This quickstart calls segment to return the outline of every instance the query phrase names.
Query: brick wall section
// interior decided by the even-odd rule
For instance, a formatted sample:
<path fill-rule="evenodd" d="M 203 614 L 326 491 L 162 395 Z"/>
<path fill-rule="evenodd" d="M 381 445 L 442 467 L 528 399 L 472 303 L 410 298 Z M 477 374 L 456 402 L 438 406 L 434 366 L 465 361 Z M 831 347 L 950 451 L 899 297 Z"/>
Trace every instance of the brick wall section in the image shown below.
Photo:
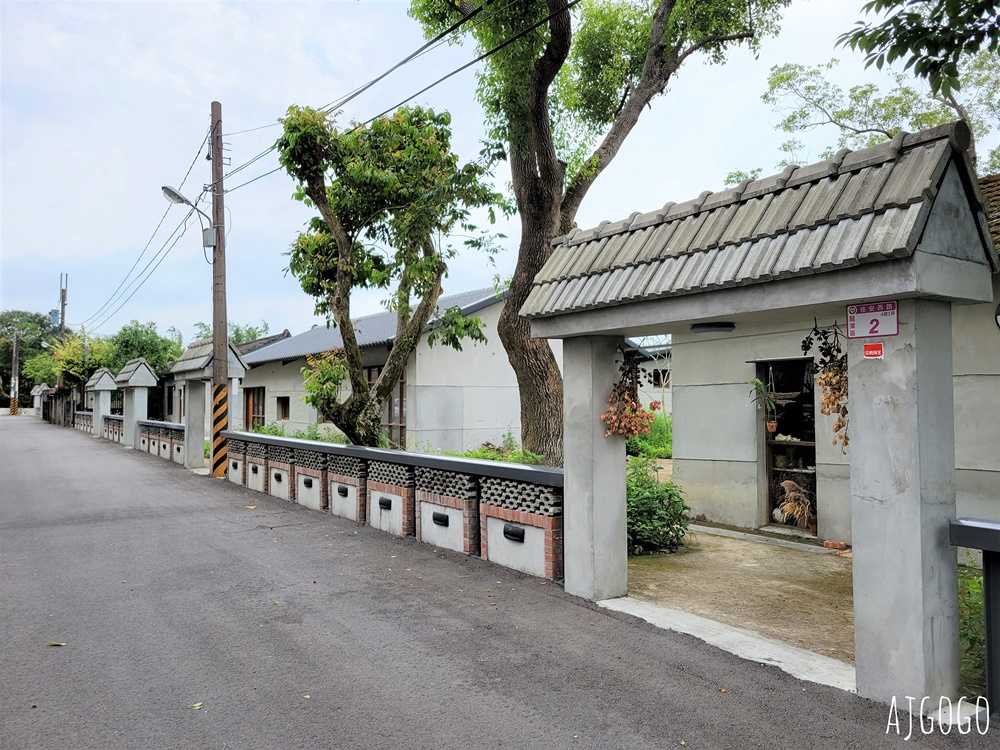
<path fill-rule="evenodd" d="M 246 485 L 246 443 L 241 440 L 229 440 L 227 447 L 229 462 L 227 466 L 227 475 L 231 480 L 233 477 L 233 473 L 237 471 L 232 465 L 233 461 L 239 462 L 239 474 L 236 478 L 239 483 L 244 486 Z"/>
<path fill-rule="evenodd" d="M 425 502 L 431 504 L 461 510 L 462 514 L 463 530 L 463 552 L 468 555 L 479 555 L 480 549 L 479 498 L 460 498 L 443 495 L 422 490 L 416 490 L 415 499 L 415 532 L 417 540 L 422 540 L 421 533 L 421 503 Z"/>
<path fill-rule="evenodd" d="M 293 464 L 287 462 L 271 460 L 269 459 L 267 463 L 267 472 L 266 477 L 269 484 L 267 492 L 271 492 L 270 486 L 272 474 L 275 470 L 282 474 L 282 483 L 288 483 L 288 500 L 294 502 L 295 500 L 295 485 L 293 481 Z"/>
<path fill-rule="evenodd" d="M 481 556 L 488 561 L 487 517 L 499 518 L 504 521 L 543 529 L 545 550 L 545 577 L 555 580 L 563 577 L 563 516 L 543 515 L 500 507 L 484 503 L 480 505 Z"/>
<path fill-rule="evenodd" d="M 249 484 L 250 476 L 254 466 L 258 466 L 258 473 L 263 477 L 261 491 L 268 494 L 269 480 L 267 469 L 267 458 L 255 457 L 248 455 L 245 462 L 247 483 Z"/>
<path fill-rule="evenodd" d="M 328 495 L 329 483 L 325 469 L 317 469 L 301 466 L 295 463 L 294 472 L 294 480 L 291 486 L 295 493 L 297 498 L 299 478 L 304 476 L 313 478 L 319 486 L 321 510 L 324 512 L 329 512 L 329 499 Z"/>
<path fill-rule="evenodd" d="M 373 481 L 370 477 L 367 481 L 367 497 L 370 501 L 371 496 L 376 493 L 387 493 L 397 495 L 402 498 L 402 528 L 403 536 L 415 536 L 415 490 L 413 486 L 406 487 L 399 485 Z"/>
<path fill-rule="evenodd" d="M 362 524 L 367 523 L 367 509 L 368 495 L 366 478 L 341 474 L 328 470 L 324 492 L 329 493 L 329 488 L 332 483 L 338 483 L 357 488 L 355 494 L 357 523 Z M 327 493 L 324 508 L 329 513 L 330 505 L 330 499 Z"/>

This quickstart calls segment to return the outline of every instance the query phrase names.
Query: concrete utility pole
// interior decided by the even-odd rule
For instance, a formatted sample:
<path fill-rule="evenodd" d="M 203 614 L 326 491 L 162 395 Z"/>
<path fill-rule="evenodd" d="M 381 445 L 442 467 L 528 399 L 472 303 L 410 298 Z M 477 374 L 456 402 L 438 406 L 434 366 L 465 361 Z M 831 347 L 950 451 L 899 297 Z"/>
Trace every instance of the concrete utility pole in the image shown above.
<path fill-rule="evenodd" d="M 211 461 L 213 477 L 225 478 L 228 459 L 227 442 L 221 433 L 228 428 L 228 331 L 226 301 L 225 222 L 224 208 L 222 123 L 221 103 L 214 100 L 211 104 L 211 140 L 213 219 L 216 240 L 213 255 L 213 386 Z"/>
<path fill-rule="evenodd" d="M 12 364 L 11 387 L 9 413 L 11 415 L 17 415 L 19 411 L 19 404 L 18 400 L 19 390 L 19 333 L 18 325 L 19 321 L 15 321 L 15 325 L 13 331 L 13 343 Z"/>
<path fill-rule="evenodd" d="M 67 298 L 68 286 L 68 274 L 60 274 L 60 341 L 65 343 L 65 322 Z"/>

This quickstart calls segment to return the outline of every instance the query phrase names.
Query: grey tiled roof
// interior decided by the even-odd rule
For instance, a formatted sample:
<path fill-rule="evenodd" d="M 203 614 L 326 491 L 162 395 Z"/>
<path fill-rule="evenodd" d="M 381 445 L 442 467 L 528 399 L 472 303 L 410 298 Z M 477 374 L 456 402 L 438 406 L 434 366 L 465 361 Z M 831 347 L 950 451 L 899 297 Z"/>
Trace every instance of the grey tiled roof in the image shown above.
<path fill-rule="evenodd" d="M 318 325 L 304 333 L 276 342 L 245 355 L 244 360 L 251 366 L 282 360 L 292 360 L 311 354 L 318 354 L 343 346 L 343 341 L 339 329 Z M 393 310 L 354 319 L 355 331 L 360 347 L 369 347 L 386 344 L 394 339 L 396 332 L 396 314 Z M 496 290 L 492 286 L 454 295 L 439 297 L 437 308 L 441 311 L 458 306 L 467 315 L 498 301 Z"/>
<path fill-rule="evenodd" d="M 781 173 L 716 193 L 706 192 L 686 203 L 669 203 L 661 209 L 583 231 L 576 230 L 553 241 L 554 251 L 538 275 L 520 313 L 531 319 L 649 299 L 745 285 L 910 255 L 919 241 L 942 176 L 956 153 L 960 170 L 969 175 L 964 152 L 968 145 L 968 127 L 959 122 L 915 134 L 900 134 L 891 140 L 857 152 L 844 149 L 827 161 L 803 167 L 790 166 Z M 990 246 L 984 214 L 977 217 L 986 247 Z M 973 177 L 966 188 L 983 200 Z M 996 271 L 996 257 L 988 259 Z"/>
<path fill-rule="evenodd" d="M 127 384 L 140 368 L 145 367 L 155 379 L 155 373 L 145 358 L 140 357 L 128 361 L 115 378 L 116 384 Z"/>
<path fill-rule="evenodd" d="M 206 369 L 213 361 L 213 340 L 209 338 L 192 342 L 179 359 L 177 359 L 171 367 L 170 372 L 173 375 L 200 371 Z M 230 361 L 234 358 L 243 365 L 246 361 L 230 341 L 229 348 L 231 354 Z"/>

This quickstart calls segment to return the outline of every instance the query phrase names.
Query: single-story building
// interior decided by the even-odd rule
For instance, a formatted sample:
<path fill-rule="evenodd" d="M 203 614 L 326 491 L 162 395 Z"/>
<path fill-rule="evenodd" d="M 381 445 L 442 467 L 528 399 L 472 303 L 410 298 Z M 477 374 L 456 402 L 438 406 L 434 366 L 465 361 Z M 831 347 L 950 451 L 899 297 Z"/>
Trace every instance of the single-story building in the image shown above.
<path fill-rule="evenodd" d="M 508 432 L 520 440 L 520 403 L 516 379 L 496 328 L 507 296 L 489 287 L 439 298 L 438 310 L 458 307 L 463 315 L 481 318 L 486 343 L 465 342 L 461 352 L 439 343 L 431 347 L 427 335 L 434 327 L 433 321 L 410 357 L 398 388 L 383 412 L 384 433 L 391 444 L 411 450 L 463 451 L 476 448 L 486 442 L 500 444 Z M 315 408 L 305 403 L 304 373 L 307 355 L 318 355 L 342 346 L 339 329 L 318 325 L 308 331 L 249 352 L 244 357 L 249 368 L 242 384 L 242 423 L 233 422 L 240 430 L 274 422 L 285 424 L 286 433 L 323 423 Z M 396 312 L 384 312 L 357 318 L 354 322 L 369 382 L 374 382 L 385 363 L 396 331 Z M 561 345 L 552 341 L 555 357 L 560 361 Z"/>

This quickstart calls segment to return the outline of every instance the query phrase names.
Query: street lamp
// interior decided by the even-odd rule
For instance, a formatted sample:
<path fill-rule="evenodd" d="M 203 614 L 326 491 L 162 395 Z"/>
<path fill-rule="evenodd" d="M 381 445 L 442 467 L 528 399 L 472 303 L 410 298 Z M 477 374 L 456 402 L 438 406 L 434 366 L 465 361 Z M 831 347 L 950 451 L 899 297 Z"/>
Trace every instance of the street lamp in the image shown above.
<path fill-rule="evenodd" d="M 203 247 L 208 248 L 216 247 L 216 234 L 215 229 L 212 225 L 212 219 L 202 211 L 191 201 L 171 186 L 163 186 L 161 189 L 164 197 L 172 203 L 188 205 L 199 214 L 199 224 L 201 225 L 203 236 Z M 207 228 L 201 223 L 201 216 L 208 220 L 209 224 Z"/>

